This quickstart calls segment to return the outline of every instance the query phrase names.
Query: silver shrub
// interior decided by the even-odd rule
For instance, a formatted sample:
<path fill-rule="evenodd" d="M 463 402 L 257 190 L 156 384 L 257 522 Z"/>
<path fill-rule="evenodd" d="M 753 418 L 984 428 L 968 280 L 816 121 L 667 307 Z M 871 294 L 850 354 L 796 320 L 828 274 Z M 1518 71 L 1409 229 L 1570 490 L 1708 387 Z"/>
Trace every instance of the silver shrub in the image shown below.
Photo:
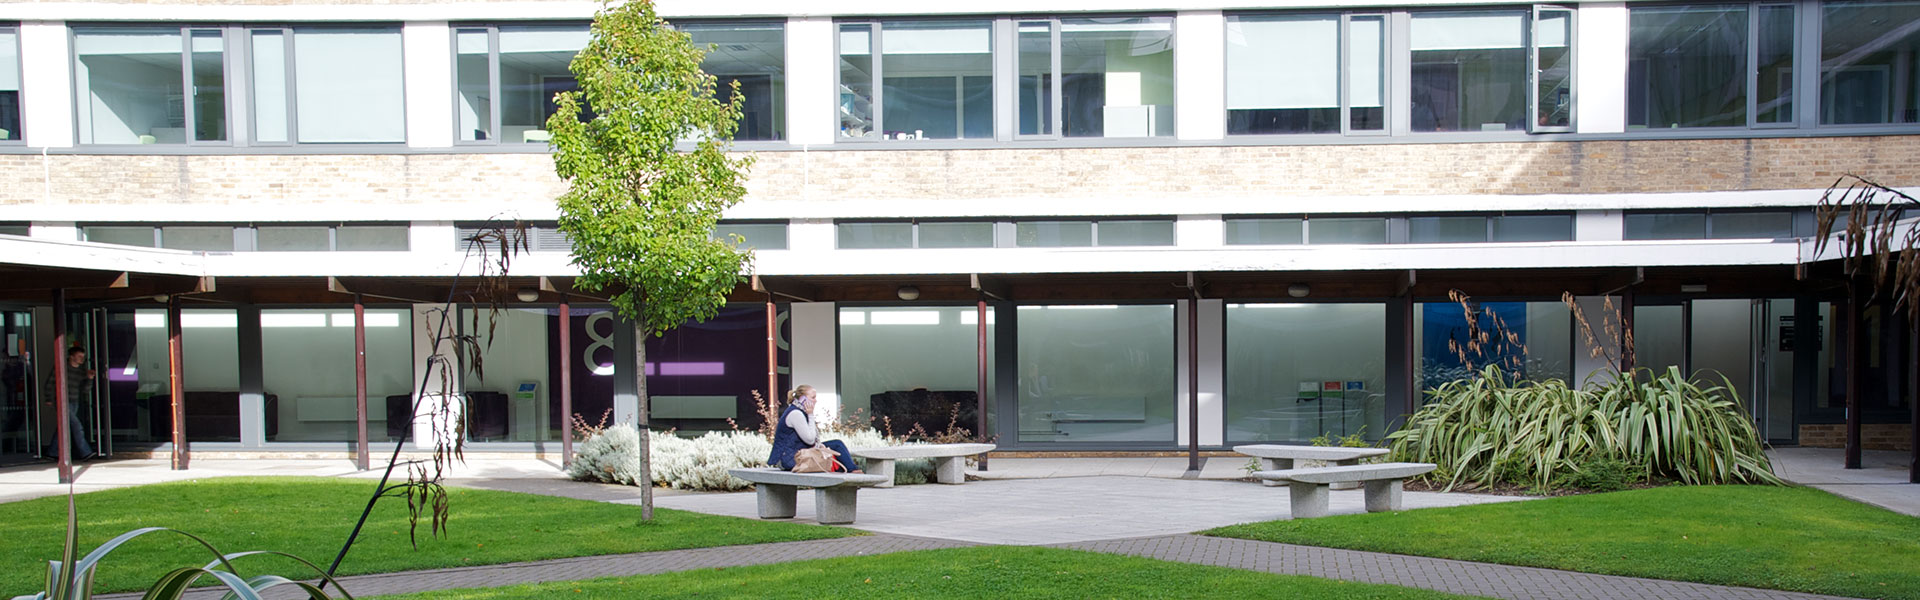
<path fill-rule="evenodd" d="M 751 489 L 751 484 L 728 475 L 728 469 L 765 466 L 772 445 L 762 436 L 754 431 L 712 431 L 690 440 L 667 432 L 651 432 L 652 475 L 657 484 L 683 490 L 722 491 Z M 567 475 L 574 480 L 637 485 L 637 431 L 630 423 L 609 427 L 579 444 Z M 851 448 L 900 445 L 900 441 L 888 438 L 871 429 L 824 433 L 824 439 L 840 439 Z M 896 482 L 900 484 L 923 484 L 931 479 L 934 468 L 931 459 L 911 459 L 896 461 Z"/>

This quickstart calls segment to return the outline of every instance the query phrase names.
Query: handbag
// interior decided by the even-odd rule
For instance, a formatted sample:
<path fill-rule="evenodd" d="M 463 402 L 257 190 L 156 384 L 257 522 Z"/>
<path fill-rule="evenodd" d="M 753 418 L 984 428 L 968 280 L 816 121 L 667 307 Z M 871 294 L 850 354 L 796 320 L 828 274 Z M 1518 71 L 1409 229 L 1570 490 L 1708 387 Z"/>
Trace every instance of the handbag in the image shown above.
<path fill-rule="evenodd" d="M 792 472 L 801 473 L 822 473 L 843 472 L 846 468 L 837 461 L 837 452 L 824 446 L 815 446 L 796 451 Z"/>

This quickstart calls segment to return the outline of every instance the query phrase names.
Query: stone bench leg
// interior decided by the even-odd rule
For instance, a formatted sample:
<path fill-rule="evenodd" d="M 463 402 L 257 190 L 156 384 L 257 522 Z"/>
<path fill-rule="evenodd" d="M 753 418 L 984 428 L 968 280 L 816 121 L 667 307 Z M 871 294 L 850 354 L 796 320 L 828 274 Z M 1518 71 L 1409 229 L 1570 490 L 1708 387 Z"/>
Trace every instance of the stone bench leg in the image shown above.
<path fill-rule="evenodd" d="M 1401 510 L 1402 506 L 1403 480 L 1396 479 L 1392 480 L 1365 481 L 1365 507 L 1368 512 L 1384 512 Z"/>
<path fill-rule="evenodd" d="M 779 519 L 792 518 L 796 515 L 797 503 L 797 490 L 796 486 L 761 483 L 755 483 L 759 517 L 763 519 Z"/>
<path fill-rule="evenodd" d="M 1299 482 L 1291 482 L 1289 488 L 1291 517 L 1295 519 L 1323 517 L 1329 513 L 1329 507 L 1330 493 L 1326 484 L 1318 484 Z"/>
<path fill-rule="evenodd" d="M 1291 459 L 1259 458 L 1262 469 L 1263 471 L 1292 469 L 1295 462 Z M 1290 482 L 1284 481 L 1262 480 L 1262 485 L 1268 487 L 1278 487 L 1287 486 Z"/>
<path fill-rule="evenodd" d="M 857 508 L 857 487 L 845 487 L 815 488 L 816 512 L 817 521 L 822 524 L 848 524 L 854 522 Z"/>
<path fill-rule="evenodd" d="M 1331 489 L 1336 490 L 1350 490 L 1362 487 L 1360 482 L 1338 482 L 1331 484 Z M 1333 461 L 1332 466 L 1350 466 L 1359 464 L 1358 458 L 1347 460 Z"/>
<path fill-rule="evenodd" d="M 943 484 L 963 484 L 965 480 L 964 472 L 965 462 L 965 457 L 945 457 L 935 459 L 936 471 L 936 482 Z"/>
<path fill-rule="evenodd" d="M 864 458 L 865 472 L 874 475 L 880 475 L 886 477 L 885 481 L 872 487 L 885 488 L 892 488 L 895 484 L 895 459 L 886 459 Z"/>

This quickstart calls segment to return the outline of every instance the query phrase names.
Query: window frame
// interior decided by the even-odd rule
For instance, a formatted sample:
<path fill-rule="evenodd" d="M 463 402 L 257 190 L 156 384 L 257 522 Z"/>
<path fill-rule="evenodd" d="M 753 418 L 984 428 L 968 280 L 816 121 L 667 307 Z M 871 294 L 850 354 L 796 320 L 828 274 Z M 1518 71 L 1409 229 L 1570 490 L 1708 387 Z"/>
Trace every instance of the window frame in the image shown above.
<path fill-rule="evenodd" d="M 25 146 L 26 112 L 25 108 L 26 102 L 24 75 L 25 65 L 20 24 L 16 21 L 0 22 L 0 34 L 9 34 L 13 36 L 14 73 L 20 80 L 16 105 L 19 121 L 16 128 L 11 132 L 10 139 L 0 139 L 0 146 Z"/>
<path fill-rule="evenodd" d="M 1402 78 L 1406 97 L 1395 107 L 1403 109 L 1408 117 L 1403 130 L 1395 130 L 1390 122 L 1388 130 L 1397 132 L 1404 137 L 1417 138 L 1425 136 L 1512 136 L 1517 135 L 1528 136 L 1538 133 L 1552 133 L 1560 130 L 1535 131 L 1537 112 L 1533 99 L 1537 93 L 1539 72 L 1535 69 L 1537 50 L 1537 17 L 1540 5 L 1508 5 L 1425 7 L 1395 11 L 1395 14 L 1405 15 L 1407 37 L 1396 44 L 1389 42 L 1398 64 L 1389 63 L 1395 71 L 1394 75 Z M 1520 12 L 1523 21 L 1521 50 L 1526 54 L 1522 85 L 1526 88 L 1522 99 L 1523 125 L 1520 129 L 1506 129 L 1495 131 L 1468 129 L 1440 131 L 1413 131 L 1413 65 L 1412 28 L 1417 17 L 1424 15 L 1441 15 L 1463 13 L 1487 13 L 1491 12 Z M 1564 131 L 1571 131 L 1578 126 L 1571 116 Z M 1572 80 L 1570 72 L 1569 90 L 1578 90 L 1578 82 Z M 1577 30 L 1577 21 L 1569 26 Z M 1569 45 L 1576 43 L 1570 39 Z"/>
<path fill-rule="evenodd" d="M 1395 43 L 1395 13 L 1405 14 L 1404 10 L 1310 11 L 1286 11 L 1267 10 L 1228 13 L 1224 19 L 1229 24 L 1242 17 L 1333 17 L 1337 28 L 1335 47 L 1337 78 L 1335 94 L 1338 102 L 1340 131 L 1335 132 L 1269 133 L 1232 133 L 1232 109 L 1222 107 L 1224 139 L 1296 139 L 1315 136 L 1326 137 L 1361 137 L 1394 136 L 1397 68 L 1399 63 L 1405 63 L 1396 54 L 1405 48 Z M 1378 18 L 1380 23 L 1381 93 L 1382 124 L 1379 129 L 1352 129 L 1352 92 L 1354 79 L 1353 69 L 1352 24 L 1355 18 Z M 1225 53 L 1233 51 L 1230 42 L 1223 39 L 1222 72 L 1223 100 L 1226 87 L 1233 74 L 1225 69 Z"/>
<path fill-rule="evenodd" d="M 833 20 L 833 98 L 830 104 L 832 123 L 840 123 L 839 111 L 841 104 L 838 97 L 845 85 L 842 53 L 843 28 L 849 25 L 870 27 L 869 52 L 871 59 L 871 100 L 872 116 L 868 136 L 849 137 L 836 125 L 832 143 L 884 143 L 900 145 L 991 142 L 1004 141 L 1000 129 L 1009 116 L 1002 114 L 1001 100 L 1003 80 L 1000 64 L 1002 57 L 1003 23 L 1018 23 L 1018 19 L 988 15 L 925 17 L 865 17 Z M 886 137 L 884 50 L 884 29 L 887 22 L 902 23 L 984 22 L 989 36 L 987 49 L 989 67 L 988 108 L 992 118 L 987 137 L 965 137 L 965 127 L 958 127 L 954 138 L 899 139 Z"/>
<path fill-rule="evenodd" d="M 998 248 L 1002 237 L 999 225 L 1003 221 L 988 219 L 951 218 L 887 218 L 883 219 L 838 219 L 834 221 L 835 231 L 835 250 L 977 250 Z M 964 246 L 927 248 L 921 245 L 920 225 L 924 223 L 972 223 L 988 225 L 992 238 L 986 246 Z M 841 225 L 886 224 L 904 224 L 909 225 L 909 245 L 902 247 L 885 247 L 851 248 L 841 245 Z M 738 223 L 754 223 L 751 221 L 743 221 Z"/>
<path fill-rule="evenodd" d="M 244 65 L 230 65 L 230 69 L 237 67 L 246 73 L 247 145 L 263 147 L 345 147 L 360 146 L 383 147 L 406 147 L 410 140 L 407 109 L 408 98 L 404 24 L 377 21 L 362 23 L 331 22 L 321 23 L 296 23 L 235 25 L 236 34 L 245 38 Z M 300 31 L 353 30 L 366 30 L 386 28 L 401 39 L 401 54 L 397 59 L 400 65 L 401 140 L 396 141 L 300 142 L 297 61 L 295 38 Z M 279 32 L 283 49 L 286 141 L 261 141 L 256 98 L 260 88 L 253 76 L 256 71 L 254 41 L 256 32 Z"/>
<path fill-rule="evenodd" d="M 1557 4 L 1534 4 L 1530 11 L 1527 35 L 1528 57 L 1528 106 L 1527 133 L 1570 133 L 1577 130 L 1579 84 L 1578 80 L 1579 48 L 1579 12 L 1576 6 Z M 1539 42 L 1543 14 L 1550 12 L 1563 12 L 1567 15 L 1568 29 L 1566 38 L 1567 54 L 1567 64 L 1568 116 L 1566 125 L 1543 125 L 1539 123 L 1541 115 L 1541 100 L 1539 96 L 1543 71 L 1540 60 L 1541 46 Z"/>
<path fill-rule="evenodd" d="M 1105 136 L 1067 136 L 1064 131 L 1065 121 L 1064 80 L 1063 19 L 1167 19 L 1167 34 L 1175 67 L 1172 73 L 1176 90 L 1178 85 L 1178 53 L 1177 16 L 1163 13 L 1142 14 L 1126 13 L 1119 14 L 1091 13 L 1062 16 L 1058 14 L 997 18 L 994 23 L 1009 22 L 1011 33 L 1011 82 L 1006 86 L 1015 99 L 1010 105 L 1011 114 L 1006 117 L 1012 120 L 1012 139 L 1016 141 L 1060 141 L 1078 138 L 1089 139 L 1171 140 L 1177 138 L 1177 130 L 1171 135 L 1153 135 L 1119 138 L 1109 138 Z M 1050 36 L 1049 99 L 1047 133 L 1031 134 L 1020 134 L 1021 112 L 1018 98 L 1020 91 L 1020 27 L 1029 24 L 1046 24 Z M 994 86 L 996 96 L 1000 95 L 1000 82 L 996 79 Z M 1172 110 L 1177 115 L 1177 103 Z M 999 61 L 1001 57 L 995 55 L 994 60 Z M 996 114 L 996 126 L 1000 117 Z"/>
<path fill-rule="evenodd" d="M 1631 135 L 1644 135 L 1656 131 L 1703 133 L 1822 128 L 1818 123 L 1808 123 L 1802 114 L 1808 98 L 1807 84 L 1820 82 L 1818 57 L 1807 56 L 1809 46 L 1818 49 L 1821 32 L 1819 23 L 1808 24 L 1807 11 L 1818 11 L 1825 3 L 1791 0 L 1750 0 L 1734 2 L 1716 2 L 1710 1 L 1629 3 L 1626 64 L 1630 73 L 1636 60 L 1632 52 L 1632 12 L 1635 8 L 1650 9 L 1719 6 L 1725 7 L 1738 6 L 1744 8 L 1746 19 L 1742 53 L 1744 60 L 1742 85 L 1745 125 L 1666 128 L 1632 123 L 1631 108 L 1635 95 L 1647 95 L 1639 92 L 1623 80 L 1627 100 L 1622 109 L 1625 132 Z M 1788 6 L 1793 18 L 1789 63 L 1791 67 L 1789 99 L 1792 109 L 1785 112 L 1785 121 L 1764 123 L 1759 121 L 1759 62 L 1761 26 L 1759 17 L 1764 7 Z M 1819 99 L 1816 94 L 1814 113 L 1817 117 Z M 1884 127 L 1897 124 L 1874 124 L 1869 126 Z M 1815 73 L 1807 73 L 1809 64 Z"/>
<path fill-rule="evenodd" d="M 69 24 L 66 31 L 68 50 L 69 86 L 72 97 L 70 107 L 76 117 L 70 120 L 75 147 L 137 148 L 153 146 L 172 148 L 242 146 L 238 138 L 244 133 L 235 127 L 235 113 L 246 106 L 237 97 L 236 88 L 244 88 L 239 93 L 252 94 L 251 80 L 235 79 L 238 57 L 234 49 L 235 32 L 243 27 L 232 24 L 82 22 Z M 83 143 L 82 123 L 78 117 L 90 95 L 79 77 L 73 75 L 81 71 L 77 40 L 84 33 L 118 30 L 173 28 L 174 27 L 181 39 L 180 65 L 182 77 L 183 131 L 182 141 L 177 143 Z M 224 140 L 196 140 L 197 111 L 193 97 L 193 33 L 198 32 L 217 31 L 221 42 L 222 109 L 224 113 Z M 20 56 L 22 80 L 22 129 L 26 126 L 24 68 L 25 56 Z M 18 27 L 13 27 L 18 45 Z M 17 141 L 24 146 L 24 135 Z M 0 143 L 13 144 L 12 139 Z"/>
<path fill-rule="evenodd" d="M 503 104 L 500 71 L 500 30 L 502 23 L 497 22 L 449 23 L 449 62 L 451 77 L 449 92 L 450 121 L 454 146 L 545 148 L 551 142 L 506 141 L 500 135 L 504 126 L 502 112 Z M 460 57 L 459 38 L 462 31 L 483 31 L 487 37 L 487 69 L 489 104 L 487 130 L 489 138 L 484 140 L 464 140 L 461 135 L 459 63 Z M 577 26 L 590 33 L 591 22 L 564 20 L 506 23 L 507 27 L 559 28 Z"/>

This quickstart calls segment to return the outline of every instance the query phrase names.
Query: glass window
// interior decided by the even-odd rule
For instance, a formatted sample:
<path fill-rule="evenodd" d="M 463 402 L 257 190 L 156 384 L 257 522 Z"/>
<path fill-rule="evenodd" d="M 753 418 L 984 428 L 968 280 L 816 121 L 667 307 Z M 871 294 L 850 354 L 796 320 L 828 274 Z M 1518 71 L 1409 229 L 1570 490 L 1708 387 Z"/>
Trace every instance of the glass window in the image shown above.
<path fill-rule="evenodd" d="M 82 229 L 83 236 L 86 241 L 101 243 L 147 247 L 156 247 L 155 228 L 151 227 L 89 226 Z"/>
<path fill-rule="evenodd" d="M 1747 125 L 1747 4 L 1729 5 L 1667 6 L 1630 6 L 1628 94 L 1628 125 L 1633 128 L 1735 127 Z"/>
<path fill-rule="evenodd" d="M 1017 311 L 1018 437 L 1019 442 L 1171 442 L 1175 440 L 1175 312 L 1172 304 L 1123 306 L 1095 305 L 1020 306 Z"/>
<path fill-rule="evenodd" d="M 255 246 L 258 251 L 326 251 L 331 249 L 331 233 L 329 228 L 324 226 L 263 226 L 256 229 L 256 242 Z"/>
<path fill-rule="evenodd" d="M 1097 246 L 1168 246 L 1175 245 L 1175 223 L 1170 220 L 1138 220 L 1136 221 L 1101 221 L 1097 223 Z"/>
<path fill-rule="evenodd" d="M 1016 223 L 1016 247 L 1080 247 L 1093 245 L 1093 223 L 1089 221 L 1026 221 Z"/>
<path fill-rule="evenodd" d="M 1337 436 L 1357 434 L 1374 441 L 1383 436 L 1388 418 L 1384 396 L 1386 345 L 1384 303 L 1358 304 L 1229 304 L 1226 308 L 1226 434 L 1228 442 L 1304 442 L 1320 435 Z"/>
<path fill-rule="evenodd" d="M 1387 242 L 1386 219 L 1370 217 L 1337 217 L 1335 218 L 1311 218 L 1307 220 L 1307 244 L 1383 244 Z"/>
<path fill-rule="evenodd" d="M 739 235 L 742 239 L 741 246 L 761 250 L 780 250 L 788 248 L 787 223 L 720 223 L 715 227 L 714 234 L 715 239 L 729 239 L 729 235 Z"/>
<path fill-rule="evenodd" d="M 1415 13 L 1411 21 L 1412 79 L 1412 131 L 1496 131 L 1525 129 L 1528 84 L 1527 13 L 1511 11 L 1481 11 L 1477 12 Z"/>
<path fill-rule="evenodd" d="M 1703 213 L 1630 213 L 1624 216 L 1624 238 L 1630 240 L 1676 239 L 1701 239 L 1707 237 L 1707 216 Z"/>
<path fill-rule="evenodd" d="M 183 29 L 176 27 L 137 27 L 93 28 L 74 28 L 73 40 L 75 57 L 74 71 L 78 109 L 76 113 L 80 144 L 180 144 L 188 142 L 189 120 L 186 90 L 190 62 L 186 57 Z M 192 65 L 198 67 L 203 54 L 212 56 L 210 70 L 212 87 L 211 97 L 218 101 L 221 41 L 216 30 L 210 39 L 195 34 Z M 207 130 L 220 130 L 212 139 L 224 139 L 224 105 L 216 101 Z M 196 89 L 204 73 L 193 73 L 195 84 L 194 107 L 202 107 L 202 94 Z"/>
<path fill-rule="evenodd" d="M 1920 68 L 1913 57 L 1920 48 L 1920 30 L 1913 26 L 1920 18 L 1920 3 L 1905 1 L 1830 0 L 1821 4 L 1821 124 L 1871 124 L 1920 122 Z"/>
<path fill-rule="evenodd" d="M 1569 241 L 1573 239 L 1573 222 L 1572 215 L 1507 215 L 1491 217 L 1491 239 L 1495 242 Z"/>
<path fill-rule="evenodd" d="M 462 369 L 463 389 L 466 395 L 465 430 L 468 440 L 477 442 L 542 441 L 558 439 L 558 428 L 566 422 L 558 413 L 557 386 L 558 311 L 554 309 L 510 309 L 497 313 L 491 322 L 483 310 L 467 308 L 461 311 L 462 328 L 479 324 L 478 330 L 465 332 L 477 337 L 484 356 L 480 373 Z M 616 364 L 632 365 L 631 354 L 626 361 L 619 360 L 613 347 L 614 328 L 624 326 L 603 310 L 574 309 L 571 321 L 573 411 L 595 422 L 611 405 Z M 386 410 L 405 415 L 400 407 L 389 405 Z M 403 433 L 390 427 L 389 434 Z"/>
<path fill-rule="evenodd" d="M 1043 135 L 1061 132 L 1070 137 L 1144 137 L 1172 135 L 1174 97 L 1172 19 L 1167 17 L 1077 18 L 1019 22 L 1019 118 L 1021 135 Z"/>
<path fill-rule="evenodd" d="M 230 226 L 161 226 L 161 247 L 171 249 L 201 251 L 230 252 L 235 250 L 234 235 L 234 228 Z"/>
<path fill-rule="evenodd" d="M 1385 61 L 1385 15 L 1356 15 L 1349 17 L 1347 50 L 1348 54 L 1346 98 L 1348 114 L 1349 131 L 1385 131 L 1386 76 Z"/>
<path fill-rule="evenodd" d="M 1795 8 L 1792 4 L 1760 5 L 1757 12 L 1756 73 L 1754 119 L 1757 124 L 1790 124 L 1794 122 L 1794 85 L 1793 68 L 1795 28 Z"/>
<path fill-rule="evenodd" d="M 240 362 L 237 312 L 230 309 L 183 309 L 181 316 L 182 343 L 185 355 L 182 387 L 187 392 L 184 429 L 189 442 L 240 442 L 242 424 L 240 416 Z M 134 433 L 130 441 L 167 442 L 172 430 L 167 319 L 167 311 L 160 309 L 133 310 L 129 324 L 124 313 L 116 313 L 108 323 L 108 373 L 133 376 L 131 383 L 120 377 L 109 377 L 109 401 L 115 411 L 134 414 L 147 431 Z M 294 418 L 282 398 L 270 393 L 264 399 L 264 430 L 270 439 L 285 418 Z"/>
<path fill-rule="evenodd" d="M 0 143 L 23 140 L 20 116 L 21 87 L 20 56 L 17 30 L 11 27 L 0 27 Z"/>
<path fill-rule="evenodd" d="M 1269 16 L 1230 16 L 1227 25 L 1226 73 L 1228 121 L 1228 134 L 1330 133 L 1341 131 L 1339 15 Z M 1377 85 L 1373 95 L 1381 93 Z"/>
<path fill-rule="evenodd" d="M 741 140 L 784 140 L 785 124 L 785 44 L 783 23 L 729 23 L 725 24 L 688 24 L 680 27 L 692 36 L 692 43 L 708 51 L 700 65 L 704 71 L 717 77 L 722 100 L 729 98 L 731 86 L 737 81 L 743 98 L 743 113 L 735 138 Z"/>
<path fill-rule="evenodd" d="M 917 425 L 931 434 L 944 431 L 957 414 L 957 426 L 970 430 L 977 429 L 978 401 L 978 308 L 921 306 L 840 308 L 839 331 L 841 415 L 872 419 L 872 427 L 903 436 Z M 987 323 L 989 365 L 994 355 L 995 313 L 989 309 Z M 990 390 L 996 377 L 993 369 L 988 369 Z"/>
<path fill-rule="evenodd" d="M 909 222 L 864 222 L 860 223 L 838 223 L 837 247 L 843 249 L 906 248 L 913 248 L 913 224 Z"/>
<path fill-rule="evenodd" d="M 558 92 L 578 90 L 578 86 L 568 64 L 588 40 L 589 34 L 585 26 L 503 26 L 498 29 L 498 139 L 504 143 L 545 143 L 550 137 L 545 129 L 546 120 L 557 108 L 552 99 Z"/>
<path fill-rule="evenodd" d="M 1415 358 L 1421 389 L 1431 389 L 1449 381 L 1469 378 L 1488 365 L 1499 366 L 1502 371 L 1520 378 L 1536 380 L 1556 378 L 1578 386 L 1579 381 L 1571 380 L 1575 330 L 1571 312 L 1563 302 L 1482 302 L 1469 306 L 1454 302 L 1420 302 L 1414 313 Z M 1466 323 L 1471 310 L 1476 326 L 1489 340 L 1478 348 L 1469 349 L 1469 336 L 1474 335 Z"/>
<path fill-rule="evenodd" d="M 1533 43 L 1536 75 L 1535 88 L 1535 130 L 1567 131 L 1572 126 L 1572 61 L 1573 11 L 1566 9 L 1543 9 L 1536 11 Z"/>
<path fill-rule="evenodd" d="M 357 411 L 354 343 L 355 315 L 350 309 L 270 309 L 261 311 L 261 356 L 264 392 L 278 400 L 277 426 L 268 428 L 267 442 L 345 442 L 357 440 Z M 397 397 L 402 404 L 411 398 L 413 388 L 411 311 L 404 309 L 365 309 L 368 438 L 385 439 L 388 397 Z"/>
<path fill-rule="evenodd" d="M 286 40 L 288 30 L 253 30 L 256 140 L 263 142 L 293 140 L 300 143 L 380 143 L 405 141 L 405 126 L 401 34 L 397 27 L 325 28 L 292 28 L 290 44 Z"/>
<path fill-rule="evenodd" d="M 1303 219 L 1294 218 L 1272 219 L 1256 218 L 1226 219 L 1225 243 L 1232 245 L 1244 244 L 1253 245 L 1269 245 L 1300 244 L 1304 243 Z"/>
<path fill-rule="evenodd" d="M 1467 216 L 1445 216 L 1443 217 L 1412 217 L 1408 219 L 1410 243 L 1482 243 L 1488 241 L 1488 221 L 1487 217 Z"/>
<path fill-rule="evenodd" d="M 495 140 L 494 132 L 492 100 L 495 96 L 491 86 L 490 31 L 485 28 L 461 28 L 455 30 L 455 50 L 454 71 L 458 135 L 461 141 Z"/>
<path fill-rule="evenodd" d="M 342 225 L 335 228 L 334 234 L 335 250 L 344 251 L 405 251 L 409 249 L 409 227 L 405 225 Z"/>
<path fill-rule="evenodd" d="M 917 248 L 989 248 L 994 246 L 994 224 L 990 222 L 923 222 L 917 224 Z"/>
<path fill-rule="evenodd" d="M 901 21 L 876 24 L 842 24 L 840 42 L 841 71 L 840 106 L 842 138 L 865 138 L 877 136 L 887 139 L 985 139 L 993 137 L 991 22 L 985 21 Z M 877 37 L 880 61 L 871 60 Z M 878 99 L 874 98 L 873 81 L 879 80 Z M 877 99 L 880 111 L 871 110 Z"/>
<path fill-rule="evenodd" d="M 1776 239 L 1793 237 L 1792 226 L 1792 214 L 1784 212 L 1728 212 L 1711 214 L 1712 228 L 1711 237 L 1718 239 Z"/>
<path fill-rule="evenodd" d="M 751 395 L 756 391 L 766 398 L 768 364 L 765 303 L 748 303 L 723 306 L 714 317 L 703 322 L 689 321 L 662 336 L 646 339 L 648 361 L 646 383 L 650 401 L 650 414 L 656 427 L 672 428 L 689 435 L 715 430 L 753 429 L 760 421 Z M 780 350 L 775 358 L 777 364 L 790 364 L 787 350 Z M 562 421 L 555 421 L 545 439 L 555 439 Z M 787 322 L 785 305 L 777 307 L 776 321 Z M 576 367 L 573 379 L 576 391 L 584 377 Z M 572 342 L 579 348 L 581 335 L 577 329 Z M 790 339 L 789 333 L 781 332 L 782 339 Z M 557 416 L 557 394 L 553 414 Z M 584 414 L 598 415 L 599 409 Z"/>

